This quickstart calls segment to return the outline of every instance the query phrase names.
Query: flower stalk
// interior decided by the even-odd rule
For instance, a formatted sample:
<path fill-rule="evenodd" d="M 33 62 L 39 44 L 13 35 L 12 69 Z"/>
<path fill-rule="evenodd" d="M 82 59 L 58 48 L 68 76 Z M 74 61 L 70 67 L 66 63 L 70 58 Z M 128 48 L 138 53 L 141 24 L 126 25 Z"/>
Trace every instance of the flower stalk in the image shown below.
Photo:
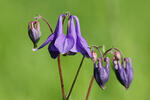
<path fill-rule="evenodd" d="M 42 20 L 47 24 L 52 34 L 53 32 L 53 31 L 50 25 L 47 20 L 42 17 L 42 16 L 39 15 L 33 18 L 36 20 L 41 19 Z"/>
<path fill-rule="evenodd" d="M 71 94 L 75 84 L 78 76 L 83 63 L 85 56 L 83 56 L 79 66 L 77 71 L 73 82 L 69 92 L 66 100 L 69 100 L 69 98 Z"/>
<path fill-rule="evenodd" d="M 89 94 L 90 94 L 93 83 L 94 79 L 94 76 L 92 76 L 92 78 L 90 82 L 90 83 L 86 97 L 86 100 L 88 100 Z"/>
<path fill-rule="evenodd" d="M 105 56 L 109 53 L 113 53 L 112 52 L 114 49 L 117 53 L 118 51 L 120 55 L 122 60 L 124 60 L 123 54 L 122 53 L 119 49 L 115 48 L 111 48 L 109 49 L 102 55 Z"/>
<path fill-rule="evenodd" d="M 58 63 L 59 73 L 60 77 L 61 85 L 62 92 L 63 100 L 65 100 L 66 96 L 65 95 L 64 87 L 63 78 L 61 67 L 60 59 L 60 55 L 58 55 Z"/>

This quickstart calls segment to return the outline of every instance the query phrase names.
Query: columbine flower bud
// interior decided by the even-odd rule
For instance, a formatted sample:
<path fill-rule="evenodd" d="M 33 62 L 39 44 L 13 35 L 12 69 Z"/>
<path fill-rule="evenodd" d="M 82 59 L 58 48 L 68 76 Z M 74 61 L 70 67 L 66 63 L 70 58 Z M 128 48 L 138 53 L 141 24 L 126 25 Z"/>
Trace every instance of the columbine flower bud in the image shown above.
<path fill-rule="evenodd" d="M 94 63 L 97 61 L 97 56 L 96 52 L 92 51 L 91 53 L 92 55 L 92 59 Z"/>
<path fill-rule="evenodd" d="M 39 40 L 41 35 L 40 30 L 40 26 L 38 21 L 31 21 L 30 23 L 29 21 L 28 28 L 28 32 L 29 36 L 32 41 L 34 45 L 34 48 L 38 47 L 37 46 L 37 44 Z"/>
<path fill-rule="evenodd" d="M 114 52 L 114 56 L 115 58 L 113 59 L 120 60 L 121 57 L 119 52 L 117 51 Z"/>
<path fill-rule="evenodd" d="M 104 61 L 106 62 L 106 66 L 104 68 L 103 63 L 103 62 L 102 58 L 99 58 L 99 61 L 97 65 L 95 61 L 94 65 L 94 75 L 95 79 L 99 86 L 103 89 L 105 89 L 105 85 L 109 78 L 110 68 L 109 59 L 107 56 Z"/>
<path fill-rule="evenodd" d="M 126 87 L 124 88 L 127 88 L 128 89 L 133 79 L 133 71 L 132 67 L 131 60 L 130 58 L 125 58 L 124 60 L 124 61 L 123 61 L 122 60 L 122 64 L 120 64 L 120 61 L 119 61 L 115 59 L 113 59 L 113 63 L 115 71 L 117 78 L 122 85 Z M 126 62 L 125 66 L 124 67 L 124 62 L 125 61 Z"/>

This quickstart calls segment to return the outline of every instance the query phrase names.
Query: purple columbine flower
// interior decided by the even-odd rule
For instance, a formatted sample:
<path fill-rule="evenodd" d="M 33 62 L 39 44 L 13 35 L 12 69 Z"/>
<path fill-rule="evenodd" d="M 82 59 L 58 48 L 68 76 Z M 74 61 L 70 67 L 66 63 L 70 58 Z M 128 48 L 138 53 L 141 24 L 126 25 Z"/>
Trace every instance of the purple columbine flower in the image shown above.
<path fill-rule="evenodd" d="M 49 44 L 48 49 L 50 54 L 52 58 L 56 58 L 58 55 L 59 54 L 70 54 L 68 55 L 77 54 L 75 53 L 79 52 L 86 57 L 91 57 L 91 52 L 85 39 L 81 36 L 80 27 L 79 21 L 77 17 L 75 16 L 70 15 L 68 22 L 69 22 L 68 27 L 67 35 L 64 35 L 63 30 L 63 17 L 65 17 L 65 15 L 61 14 L 63 15 L 60 15 L 58 20 L 56 28 L 54 33 L 51 34 L 48 38 L 38 49 L 40 49 L 44 47 L 45 45 Z M 76 25 L 75 27 L 74 20 L 75 18 Z"/>
<path fill-rule="evenodd" d="M 114 67 L 117 78 L 122 85 L 126 87 L 124 88 L 127 88 L 128 89 L 133 79 L 133 72 L 131 60 L 130 58 L 127 58 L 123 59 L 125 60 L 121 62 L 123 63 L 121 65 L 119 60 L 114 59 L 113 62 Z M 124 67 L 124 61 L 127 62 L 126 63 Z"/>
<path fill-rule="evenodd" d="M 38 47 L 37 46 L 37 44 L 41 36 L 40 27 L 39 22 L 37 21 L 31 21 L 30 23 L 29 21 L 28 28 L 28 34 L 34 45 L 34 48 Z"/>
<path fill-rule="evenodd" d="M 105 85 L 109 78 L 110 70 L 109 58 L 107 56 L 104 61 L 106 62 L 106 66 L 104 68 L 103 63 L 103 59 L 101 58 L 98 59 L 99 61 L 97 65 L 95 61 L 94 65 L 94 76 L 96 81 L 100 87 L 104 90 L 105 89 Z"/>

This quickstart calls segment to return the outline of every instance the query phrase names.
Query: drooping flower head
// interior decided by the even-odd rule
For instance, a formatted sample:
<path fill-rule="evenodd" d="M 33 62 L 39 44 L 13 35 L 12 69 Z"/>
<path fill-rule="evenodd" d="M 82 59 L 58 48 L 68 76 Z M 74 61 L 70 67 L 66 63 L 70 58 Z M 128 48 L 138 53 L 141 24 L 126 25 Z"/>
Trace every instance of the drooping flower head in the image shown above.
<path fill-rule="evenodd" d="M 115 71 L 117 78 L 122 85 L 126 87 L 124 88 L 127 88 L 128 89 L 133 79 L 133 71 L 132 67 L 131 58 L 124 58 L 121 64 L 120 65 L 120 61 L 117 59 L 113 59 L 113 63 Z M 125 65 L 124 63 L 125 61 Z"/>
<path fill-rule="evenodd" d="M 103 64 L 103 59 L 101 58 L 98 59 L 98 65 L 95 61 L 94 66 L 94 76 L 96 81 L 100 87 L 104 90 L 105 86 L 105 85 L 107 82 L 109 78 L 110 70 L 109 58 L 107 56 L 104 61 L 106 62 L 105 68 Z"/>
<path fill-rule="evenodd" d="M 31 21 L 30 23 L 29 21 L 28 28 L 28 34 L 34 45 L 34 48 L 38 47 L 37 46 L 37 44 L 41 36 L 40 27 L 39 22 L 37 21 Z"/>
<path fill-rule="evenodd" d="M 84 56 L 87 57 L 91 57 L 91 52 L 85 39 L 82 37 L 80 29 L 79 18 L 78 20 L 77 16 L 70 15 L 68 19 L 69 24 L 68 25 L 68 31 L 67 35 L 64 34 L 63 29 L 63 18 L 67 17 L 66 16 L 66 15 L 61 14 L 58 19 L 57 25 L 54 33 L 51 34 L 47 39 L 37 50 L 42 48 L 46 45 L 49 44 L 48 49 L 50 54 L 52 58 L 56 58 L 59 54 L 68 54 L 70 55 L 75 54 L 79 52 Z M 74 19 L 76 23 L 75 25 L 74 23 Z"/>

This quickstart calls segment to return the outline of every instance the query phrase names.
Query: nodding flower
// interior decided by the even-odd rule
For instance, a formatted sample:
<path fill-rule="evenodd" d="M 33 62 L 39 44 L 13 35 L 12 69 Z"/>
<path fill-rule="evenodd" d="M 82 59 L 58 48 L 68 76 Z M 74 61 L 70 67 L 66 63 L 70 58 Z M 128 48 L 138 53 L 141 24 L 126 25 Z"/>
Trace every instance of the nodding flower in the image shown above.
<path fill-rule="evenodd" d="M 37 44 L 41 36 L 40 27 L 39 22 L 37 21 L 31 21 L 30 23 L 29 21 L 28 28 L 28 34 L 34 45 L 34 48 L 38 47 L 37 46 Z"/>
<path fill-rule="evenodd" d="M 133 79 L 133 71 L 132 67 L 131 58 L 124 58 L 121 64 L 120 65 L 120 61 L 117 59 L 113 59 L 113 63 L 115 71 L 116 76 L 120 83 L 127 89 L 128 89 Z M 126 62 L 125 64 L 124 66 L 124 62 Z"/>
<path fill-rule="evenodd" d="M 63 29 L 63 18 L 67 16 L 63 14 L 61 14 L 58 19 L 57 25 L 55 30 L 54 33 L 51 34 L 47 39 L 40 47 L 35 50 L 37 50 L 42 48 L 48 44 L 49 44 L 48 49 L 51 56 L 51 57 L 55 59 L 60 54 L 64 54 L 73 55 L 79 52 L 84 56 L 89 58 L 90 56 L 91 58 L 91 52 L 87 42 L 86 41 L 82 36 L 80 31 L 80 27 L 79 20 L 77 17 L 77 16 L 70 15 L 68 19 L 68 22 L 67 35 L 64 34 Z M 74 19 L 76 23 L 75 25 L 74 23 Z"/>
<path fill-rule="evenodd" d="M 98 59 L 98 65 L 95 61 L 94 66 L 94 76 L 96 81 L 100 87 L 104 90 L 105 89 L 105 85 L 107 82 L 109 78 L 110 70 L 110 66 L 109 59 L 107 56 L 104 61 L 106 62 L 105 68 L 103 65 L 103 59 L 101 58 Z"/>

